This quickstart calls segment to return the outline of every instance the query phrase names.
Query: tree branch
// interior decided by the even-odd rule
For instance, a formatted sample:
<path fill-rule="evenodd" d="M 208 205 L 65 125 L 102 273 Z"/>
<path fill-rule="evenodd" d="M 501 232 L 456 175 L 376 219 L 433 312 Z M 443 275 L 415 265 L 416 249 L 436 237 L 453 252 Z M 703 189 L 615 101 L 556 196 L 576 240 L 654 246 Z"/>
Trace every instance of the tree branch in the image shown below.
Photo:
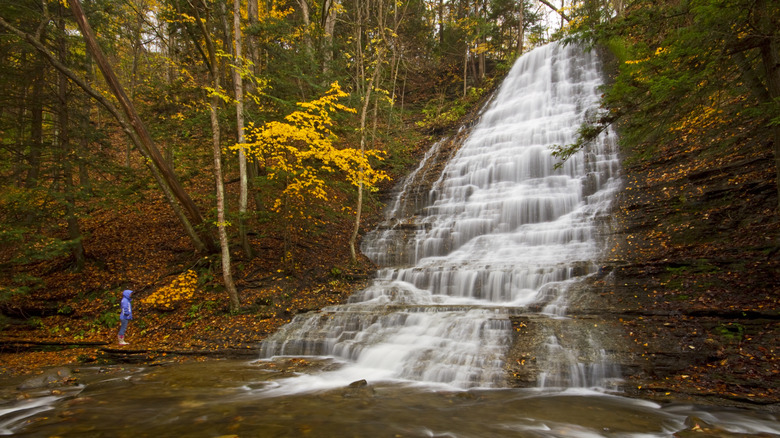
<path fill-rule="evenodd" d="M 558 8 L 548 1 L 546 0 L 539 0 L 540 2 L 541 3 L 547 6 L 554 11 L 560 15 L 565 21 L 570 22 L 571 20 L 563 11 L 563 10 Z"/>

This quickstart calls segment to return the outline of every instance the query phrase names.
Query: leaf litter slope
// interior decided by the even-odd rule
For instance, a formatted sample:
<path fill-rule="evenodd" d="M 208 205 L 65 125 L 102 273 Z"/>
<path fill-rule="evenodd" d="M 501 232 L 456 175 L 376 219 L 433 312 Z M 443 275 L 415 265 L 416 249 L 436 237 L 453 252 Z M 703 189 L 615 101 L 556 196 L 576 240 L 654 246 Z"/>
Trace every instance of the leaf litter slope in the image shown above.
<path fill-rule="evenodd" d="M 66 261 L 60 260 L 25 267 L 26 274 L 42 278 L 47 286 L 29 294 L 15 297 L 5 308 L 12 316 L 2 330 L 0 367 L 4 373 L 32 373 L 42 366 L 85 363 L 142 362 L 159 360 L 163 357 L 234 356 L 256 356 L 258 345 L 263 338 L 291 320 L 294 315 L 341 302 L 364 282 L 372 266 L 363 258 L 357 266 L 349 266 L 348 240 L 354 223 L 349 215 L 333 215 L 325 222 L 293 240 L 293 265 L 282 268 L 284 240 L 276 229 L 260 225 L 251 241 L 257 256 L 250 260 L 243 259 L 239 251 L 234 252 L 237 285 L 241 293 L 242 311 L 234 316 L 227 312 L 227 297 L 222 288 L 218 258 L 197 256 L 170 209 L 155 191 L 144 195 L 144 201 L 93 211 L 83 222 L 88 263 L 81 273 L 70 272 Z M 134 289 L 134 318 L 126 335 L 131 345 L 120 348 L 116 344 L 119 299 L 124 288 Z M 192 288 L 191 297 L 164 305 L 155 301 L 153 295 L 166 289 L 173 293 L 183 286 L 181 276 L 189 271 L 197 273 L 196 282 L 188 280 L 186 286 Z M 349 201 L 343 194 L 334 194 L 331 208 L 339 208 Z"/>

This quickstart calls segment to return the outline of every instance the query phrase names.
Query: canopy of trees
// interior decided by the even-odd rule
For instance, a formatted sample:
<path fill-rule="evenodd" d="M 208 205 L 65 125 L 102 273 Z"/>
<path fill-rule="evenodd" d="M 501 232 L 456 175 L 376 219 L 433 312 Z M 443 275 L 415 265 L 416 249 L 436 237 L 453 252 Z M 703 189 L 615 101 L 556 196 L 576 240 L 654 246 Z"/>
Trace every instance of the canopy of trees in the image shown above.
<path fill-rule="evenodd" d="M 520 52 L 549 39 L 542 17 L 555 5 L 527 0 L 234 0 L 9 0 L 0 5 L 0 183 L 0 263 L 6 267 L 2 295 L 31 292 L 46 285 L 16 268 L 59 259 L 76 272 L 91 262 L 90 237 L 83 234 L 79 222 L 96 210 L 140 203 L 149 187 L 156 187 L 173 210 L 196 254 L 217 254 L 233 310 L 240 304 L 230 276 L 230 247 L 240 244 L 247 258 L 252 256 L 251 234 L 279 231 L 288 246 L 303 238 L 311 225 L 325 221 L 319 201 L 338 191 L 355 203 L 338 214 L 355 214 L 355 237 L 359 231 L 364 188 L 371 189 L 389 175 L 402 173 L 413 146 L 395 135 L 414 122 L 433 132 L 464 107 L 457 102 L 482 93 L 486 76 L 498 66 L 507 66 Z M 237 178 L 241 190 L 225 190 L 225 183 Z M 217 188 L 202 190 L 209 176 Z"/>
<path fill-rule="evenodd" d="M 411 156 L 410 125 L 431 134 L 455 120 L 488 87 L 487 74 L 506 69 L 520 52 L 551 39 L 569 37 L 609 47 L 619 60 L 619 72 L 604 97 L 605 111 L 583 126 L 581 142 L 561 146 L 557 152 L 564 158 L 608 125 L 619 122 L 624 143 L 652 152 L 654 142 L 684 136 L 715 144 L 751 125 L 767 133 L 767 155 L 780 161 L 780 12 L 777 2 L 761 0 L 688 0 L 684 1 L 604 0 L 546 1 L 524 0 L 148 0 L 9 0 L 0 4 L 0 265 L 11 268 L 59 258 L 78 272 L 90 259 L 90 239 L 81 232 L 79 221 L 97 209 L 143 202 L 144 191 L 156 186 L 177 217 L 196 254 L 218 256 L 233 311 L 239 307 L 238 294 L 231 285 L 230 247 L 241 245 L 245 257 L 252 257 L 251 234 L 277 232 L 289 248 L 329 214 L 319 202 L 341 192 L 350 202 L 338 213 L 355 215 L 352 255 L 363 208 L 363 191 L 404 170 Z M 9 268 L 2 294 L 25 292 L 45 286 L 32 277 Z M 225 182 L 239 181 L 240 190 L 225 190 Z"/>

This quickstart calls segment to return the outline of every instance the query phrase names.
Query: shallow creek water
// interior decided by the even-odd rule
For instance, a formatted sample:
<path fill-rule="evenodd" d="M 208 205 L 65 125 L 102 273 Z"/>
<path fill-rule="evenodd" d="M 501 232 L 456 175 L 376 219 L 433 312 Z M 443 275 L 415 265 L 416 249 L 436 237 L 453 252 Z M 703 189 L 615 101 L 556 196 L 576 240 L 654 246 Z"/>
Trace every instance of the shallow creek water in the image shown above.
<path fill-rule="evenodd" d="M 316 359 L 304 361 L 277 357 L 271 361 L 254 362 L 230 360 L 145 367 L 106 367 L 82 368 L 75 373 L 76 385 L 25 391 L 15 389 L 22 381 L 1 380 L 0 434 L 30 437 L 166 437 L 171 436 L 206 437 L 234 436 L 243 437 L 653 437 L 698 436 L 707 437 L 780 436 L 780 422 L 770 413 L 730 408 L 703 407 L 680 403 L 661 404 L 583 389 L 555 390 L 525 389 L 484 389 L 458 390 L 442 386 L 426 386 L 392 381 L 354 385 L 308 392 L 285 393 L 283 381 L 304 372 L 316 375 L 322 367 L 335 367 L 327 359 L 320 365 Z"/>

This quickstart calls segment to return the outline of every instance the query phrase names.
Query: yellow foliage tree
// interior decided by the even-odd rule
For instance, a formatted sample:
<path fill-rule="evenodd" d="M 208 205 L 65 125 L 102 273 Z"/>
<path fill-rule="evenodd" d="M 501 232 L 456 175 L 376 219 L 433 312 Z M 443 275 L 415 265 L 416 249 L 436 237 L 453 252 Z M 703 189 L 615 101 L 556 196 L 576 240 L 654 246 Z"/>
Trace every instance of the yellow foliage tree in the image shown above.
<path fill-rule="evenodd" d="M 177 303 L 192 299 L 197 286 L 198 276 L 196 272 L 191 269 L 177 276 L 169 285 L 159 289 L 150 295 L 141 300 L 142 303 L 162 311 L 174 309 Z"/>
<path fill-rule="evenodd" d="M 322 175 L 340 171 L 347 181 L 356 187 L 361 183 L 371 189 L 378 182 L 389 177 L 371 165 L 371 159 L 383 159 L 382 152 L 375 150 L 362 151 L 352 148 L 337 148 L 334 144 L 338 138 L 332 130 L 334 123 L 331 115 L 337 111 L 355 113 L 356 111 L 339 103 L 340 99 L 348 96 L 335 81 L 326 93 L 318 99 L 297 104 L 300 109 L 288 115 L 281 121 L 272 121 L 259 126 L 250 125 L 248 129 L 248 142 L 234 145 L 230 148 L 235 151 L 243 148 L 248 158 L 257 160 L 267 171 L 268 179 L 284 181 L 284 188 L 272 207 L 273 211 L 284 214 L 289 223 L 306 215 L 306 206 L 313 199 L 327 200 L 326 181 Z"/>

